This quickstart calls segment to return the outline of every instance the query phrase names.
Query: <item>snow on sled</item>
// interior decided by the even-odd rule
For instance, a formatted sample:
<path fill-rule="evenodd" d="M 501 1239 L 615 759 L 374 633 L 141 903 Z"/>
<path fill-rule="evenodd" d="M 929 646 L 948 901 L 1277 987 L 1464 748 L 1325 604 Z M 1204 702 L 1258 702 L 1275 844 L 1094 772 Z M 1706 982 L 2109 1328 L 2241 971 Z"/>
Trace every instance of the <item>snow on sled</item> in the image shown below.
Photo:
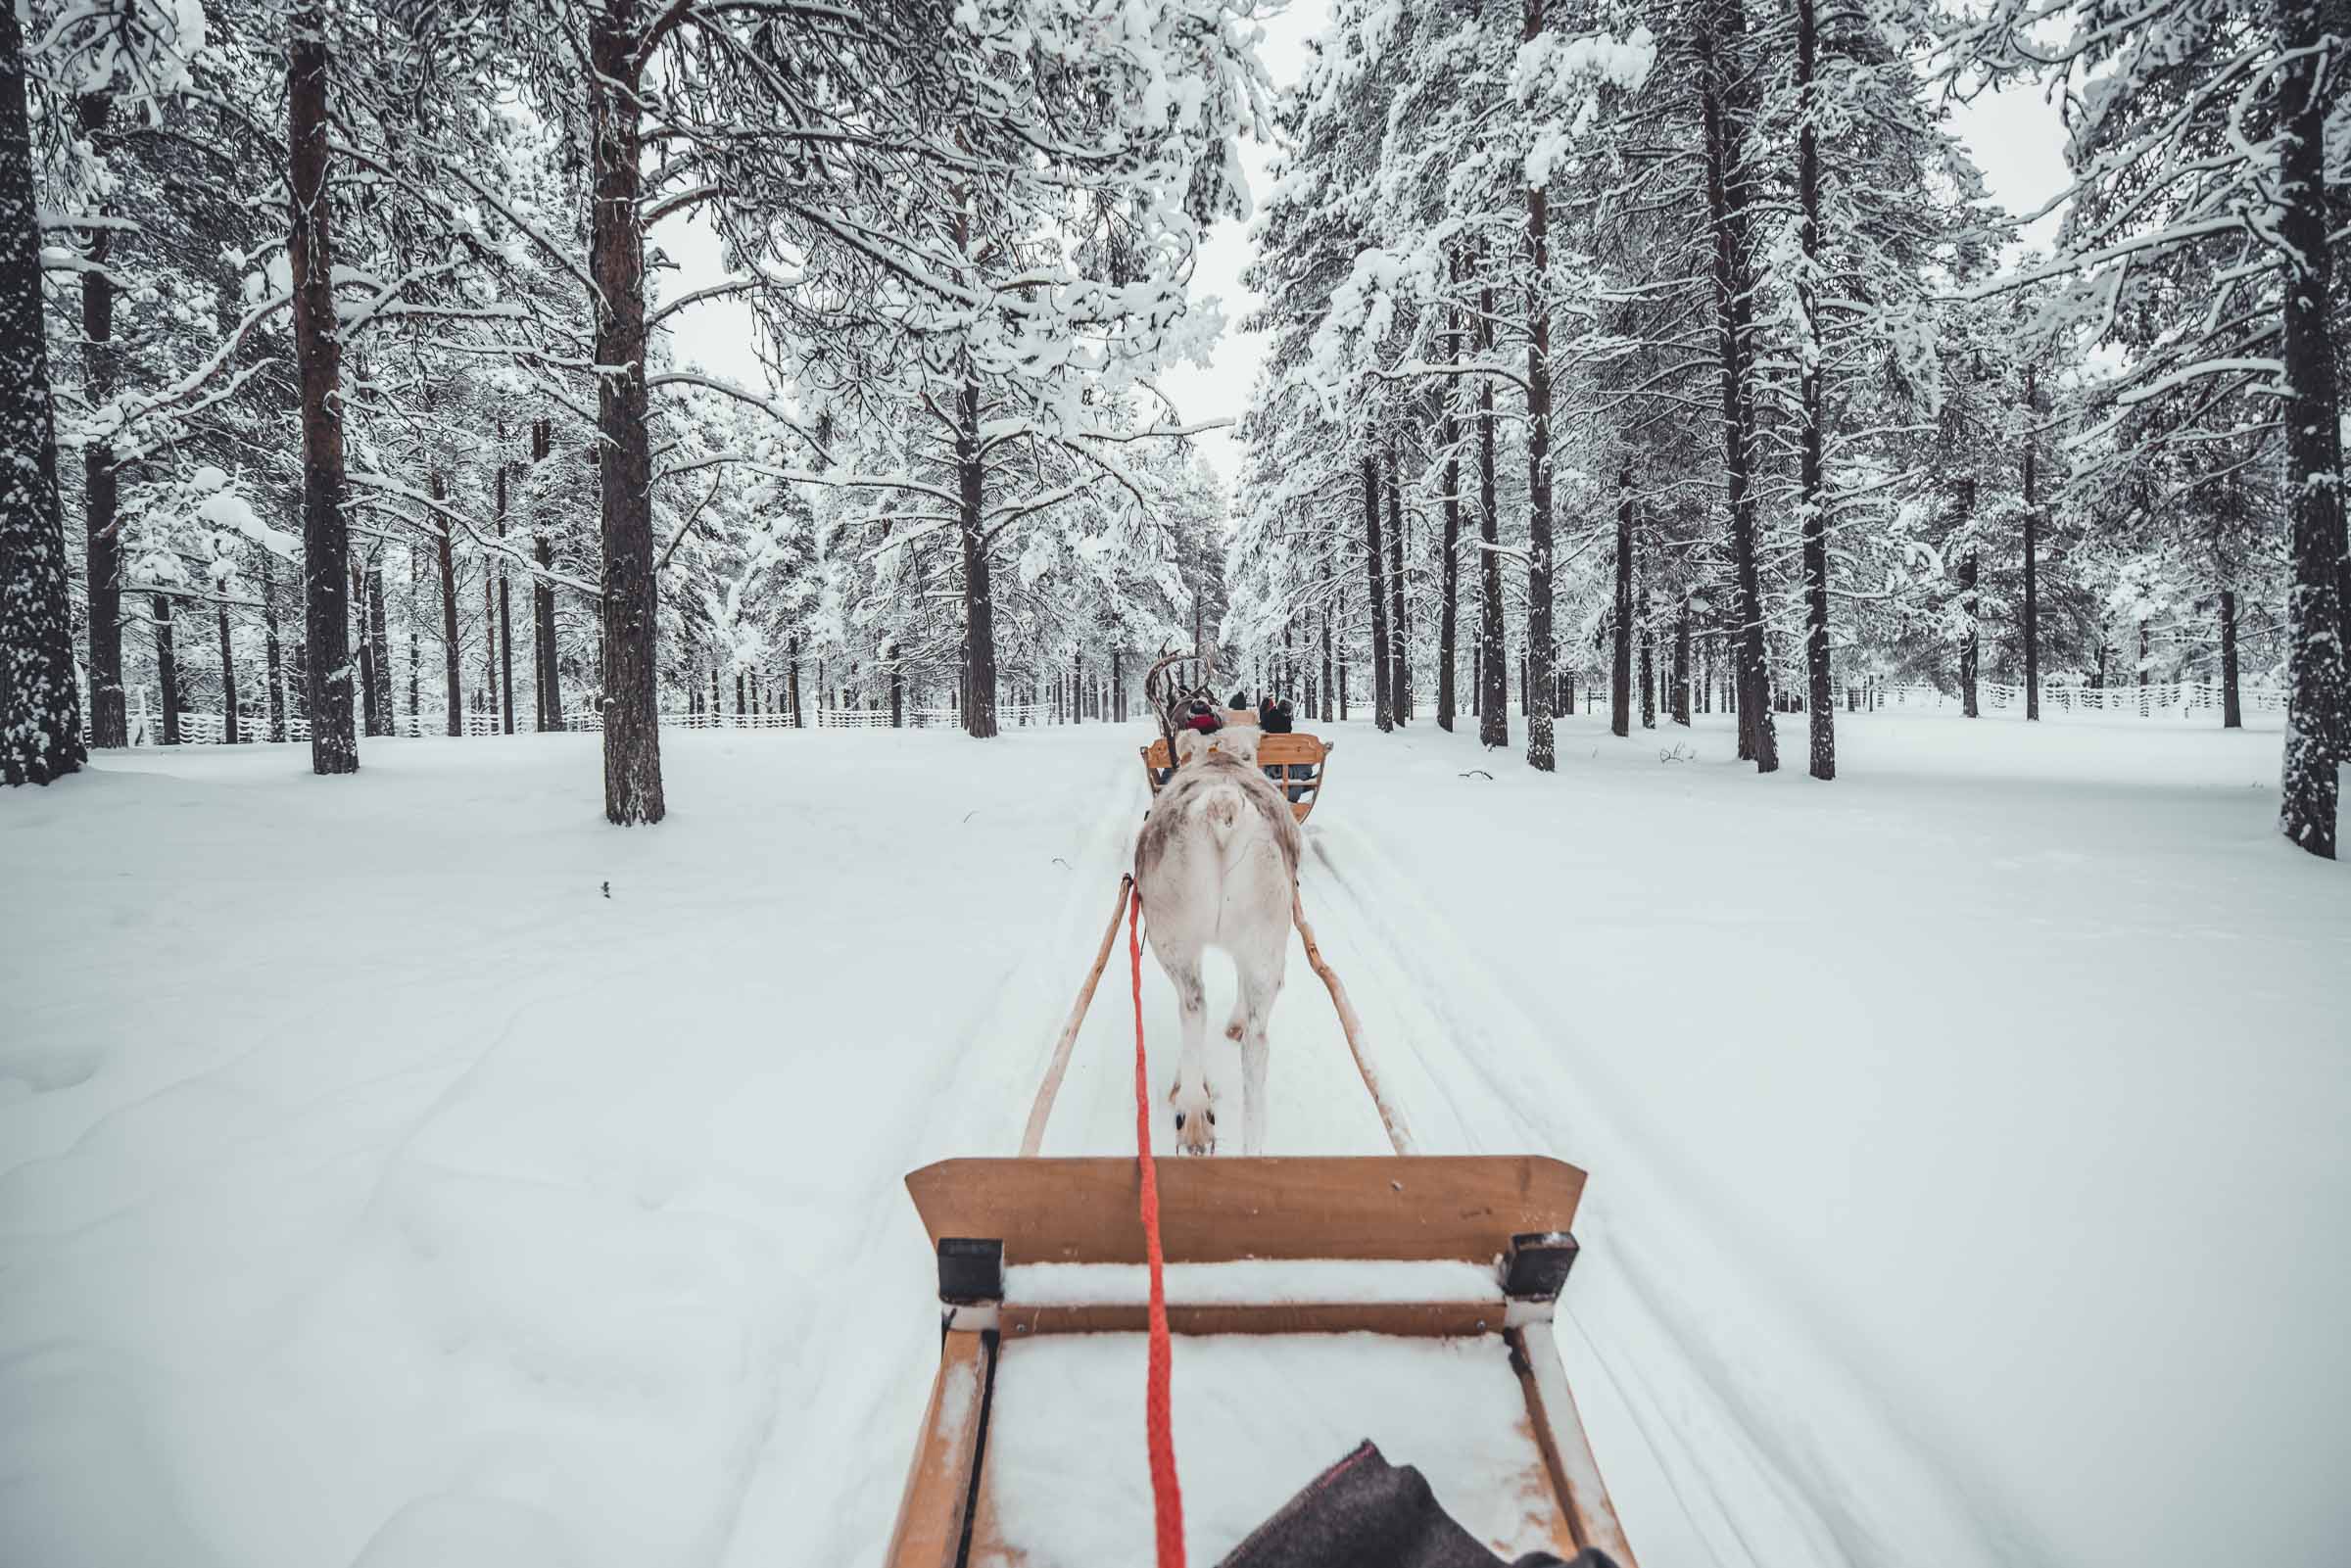
<path fill-rule="evenodd" d="M 1534 1550 L 1568 1558 L 1593 1547 L 1623 1568 L 1634 1564 L 1601 1481 L 1551 1334 L 1555 1301 L 1576 1254 L 1569 1232 L 1585 1174 L 1555 1159 L 1515 1156 L 1159 1160 L 1156 1164 L 1175 1371 L 1173 1404 L 1191 1561 L 1210 1564 L 1313 1499 L 1333 1476 L 1362 1464 L 1389 1475 L 1381 1455 L 1417 1470 L 1446 1515 L 1504 1561 Z M 1135 1159 L 950 1159 L 906 1178 L 936 1254 L 942 1319 L 941 1357 L 888 1556 L 888 1568 L 1074 1568 L 1147 1558 L 1153 1499 L 1142 1449 L 1146 1275 Z"/>
<path fill-rule="evenodd" d="M 1325 776 L 1328 756 L 1334 746 L 1308 733 L 1263 735 L 1257 745 L 1257 761 L 1265 776 L 1287 795 L 1295 821 L 1303 825 L 1313 813 Z M 1176 765 L 1169 739 L 1163 737 L 1139 749 L 1154 797 L 1173 776 Z"/>

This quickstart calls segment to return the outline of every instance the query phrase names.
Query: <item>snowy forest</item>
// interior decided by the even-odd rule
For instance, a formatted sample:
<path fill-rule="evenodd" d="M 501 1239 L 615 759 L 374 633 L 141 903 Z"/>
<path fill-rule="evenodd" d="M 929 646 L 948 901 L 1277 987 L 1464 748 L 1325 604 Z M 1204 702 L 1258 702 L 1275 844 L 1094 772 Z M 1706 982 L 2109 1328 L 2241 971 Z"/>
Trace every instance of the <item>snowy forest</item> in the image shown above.
<path fill-rule="evenodd" d="M 1367 658 L 1378 723 L 1473 711 L 1489 743 L 1505 742 L 1515 690 L 1532 766 L 1551 766 L 1551 715 L 1569 711 L 1579 673 L 1610 691 L 1615 732 L 1720 703 L 1740 714 L 1740 754 L 1767 773 L 1781 764 L 1783 723 L 1817 780 L 1837 775 L 1836 712 L 1866 679 L 1922 679 L 1956 690 L 1972 717 L 1983 682 L 2015 686 L 2035 718 L 2044 679 L 2103 688 L 2187 679 L 2213 684 L 2233 727 L 2248 679 L 2292 692 L 2282 832 L 2329 855 L 2344 719 L 2339 392 L 2348 285 L 2332 273 L 2351 182 L 2351 99 L 2322 6 L 1991 4 L 1580 6 L 1527 0 L 1524 7 L 1343 5 L 1276 130 L 1282 151 L 1252 278 L 1273 345 L 1247 417 L 1249 466 L 1236 500 L 1236 628 L 1260 641 L 1301 632 Z M 1996 206 L 1943 113 L 1949 101 L 2025 78 L 2064 93 L 2074 185 L 2049 249 L 2020 247 L 2020 218 Z"/>
<path fill-rule="evenodd" d="M 9 62 L 10 399 L 21 461 L 7 525 L 8 778 L 45 780 L 140 726 L 168 744 L 198 710 L 229 737 L 308 736 L 320 773 L 356 767 L 363 736 L 601 724 L 611 821 L 659 820 L 658 713 L 935 710 L 985 738 L 1004 704 L 1122 717 L 1154 651 L 1202 641 L 1319 714 L 1457 720 L 1548 765 L 1552 717 L 1605 690 L 1617 726 L 1736 710 L 1743 755 L 1767 772 L 1798 739 L 1814 778 L 1836 776 L 1836 713 L 1879 681 L 2022 689 L 2201 682 L 2230 725 L 2255 685 L 2288 705 L 2280 830 L 2327 856 L 2346 720 L 2340 408 L 2346 117 L 2332 17 L 2322 5 L 1878 4 L 1338 4 L 1302 79 L 1276 98 L 1253 51 L 1250 4 L 730 5 L 213 6 L 37 7 Z M 1191 285 L 1204 231 L 1253 221 L 1251 330 L 1268 335 L 1229 495 L 1157 379 L 1223 326 Z M 1951 102 L 2020 84 L 2062 98 L 2074 179 L 2046 245 L 2025 246 L 1946 122 Z M 679 361 L 666 328 L 715 298 L 747 304 L 766 383 L 743 386 Z M 690 220 L 716 232 L 724 275 L 680 291 L 659 237 Z M 1239 169 L 1244 135 L 1276 148 L 1271 187 L 1254 202 Z"/>
<path fill-rule="evenodd" d="M 59 482 L 10 525 L 10 779 L 50 777 L 72 764 L 81 686 L 91 746 L 126 743 L 126 689 L 148 690 L 165 742 L 190 708 L 276 740 L 305 728 L 320 774 L 356 768 L 362 736 L 600 722 L 611 821 L 660 820 L 657 711 L 951 702 L 974 736 L 995 733 L 997 700 L 1120 684 L 1129 659 L 1211 614 L 1221 502 L 1151 376 L 1214 325 L 1186 311 L 1185 279 L 1201 226 L 1238 212 L 1231 144 L 1264 112 L 1265 84 L 1234 17 L 1213 4 L 1096 17 L 1090 8 L 805 5 L 148 8 L 64 8 L 6 48 L 20 106 L 10 141 L 20 265 L 11 395 L 32 454 L 54 407 Z M 751 306 L 767 385 L 738 385 L 676 362 L 665 330 L 682 309 L 723 296 Z M 727 275 L 656 302 L 663 224 L 694 217 L 718 234 Z M 88 550 L 60 555 L 61 504 Z"/>
<path fill-rule="evenodd" d="M 2340 1568 L 2350 1536 L 2351 883 L 2337 855 L 2351 726 L 2343 384 L 2351 341 L 2350 0 L 28 0 L 0 21 L 0 1564 L 19 1568 Z"/>

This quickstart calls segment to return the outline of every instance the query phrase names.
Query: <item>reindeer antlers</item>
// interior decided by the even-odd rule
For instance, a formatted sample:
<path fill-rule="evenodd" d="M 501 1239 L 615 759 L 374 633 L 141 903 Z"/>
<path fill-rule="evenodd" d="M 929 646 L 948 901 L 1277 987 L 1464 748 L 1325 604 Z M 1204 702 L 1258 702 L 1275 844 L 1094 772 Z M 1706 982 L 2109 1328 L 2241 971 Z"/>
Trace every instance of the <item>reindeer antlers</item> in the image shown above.
<path fill-rule="evenodd" d="M 1173 671 L 1186 662 L 1203 664 L 1203 681 L 1213 672 L 1213 664 L 1194 651 L 1162 652 L 1146 674 L 1143 693 L 1154 708 L 1173 754 L 1178 710 L 1194 697 L 1207 692 L 1207 685 L 1178 689 Z"/>

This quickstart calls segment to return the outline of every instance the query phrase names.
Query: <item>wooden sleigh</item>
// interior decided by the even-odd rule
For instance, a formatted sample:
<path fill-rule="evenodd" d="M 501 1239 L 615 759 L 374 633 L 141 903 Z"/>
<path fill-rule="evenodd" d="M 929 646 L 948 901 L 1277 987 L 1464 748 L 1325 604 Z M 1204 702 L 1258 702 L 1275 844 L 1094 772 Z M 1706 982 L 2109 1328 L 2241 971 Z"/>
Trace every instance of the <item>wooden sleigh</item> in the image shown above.
<path fill-rule="evenodd" d="M 1540 1546 L 1567 1559 L 1591 1545 L 1633 1568 L 1552 1338 L 1552 1308 L 1576 1255 L 1568 1229 L 1586 1174 L 1552 1158 L 1512 1156 L 1353 1159 L 1161 1159 L 1158 1176 L 1178 1409 L 1193 1394 L 1184 1375 L 1202 1354 L 1184 1346 L 1199 1335 L 1271 1335 L 1263 1346 L 1296 1345 L 1312 1335 L 1378 1335 L 1338 1347 L 1359 1391 L 1377 1382 L 1377 1345 L 1445 1341 L 1475 1384 L 1469 1418 L 1489 1428 L 1475 1458 L 1485 1485 L 1510 1495 L 1510 1524 L 1457 1515 L 1506 1557 Z M 1023 1279 L 1055 1272 L 1022 1264 L 1141 1264 L 1143 1235 L 1134 1213 L 1140 1176 L 1132 1159 L 949 1159 L 906 1178 L 938 1259 L 940 1359 L 886 1562 L 892 1568 L 1041 1568 L 1069 1560 L 1038 1524 L 1059 1508 L 1087 1509 L 1116 1488 L 1141 1428 L 1117 1425 L 1099 1452 L 1049 1472 L 1000 1457 L 991 1428 L 1056 1408 L 1056 1347 L 1068 1335 L 1134 1335 L 1146 1327 L 1139 1266 L 1112 1275 L 1137 1281 L 1132 1296 L 1082 1290 L 1083 1300 L 1023 1300 Z M 1315 1261 L 1327 1291 L 1289 1285 L 1259 1301 L 1226 1287 L 1187 1301 L 1184 1264 Z M 1387 1432 L 1356 1432 L 1439 1480 L 1444 1458 L 1412 1446 L 1428 1394 L 1400 1394 Z M 1458 1263 L 1446 1280 L 1486 1279 L 1486 1288 L 1450 1288 L 1431 1300 L 1411 1300 L 1412 1265 Z M 1292 1491 L 1343 1449 L 1278 1455 L 1307 1469 L 1280 1482 Z M 1381 1281 L 1390 1287 L 1355 1294 L 1349 1281 Z M 1016 1498 L 1015 1488 L 1043 1488 L 1054 1496 Z"/>
<path fill-rule="evenodd" d="M 1506 1559 L 1542 1548 L 1567 1559 L 1596 1547 L 1622 1568 L 1636 1568 L 1591 1450 L 1553 1335 L 1554 1306 L 1578 1252 L 1570 1230 L 1586 1179 L 1580 1168 L 1541 1156 L 1420 1157 L 1361 1049 L 1355 1014 L 1298 908 L 1293 913 L 1311 964 L 1331 991 L 1358 1067 L 1397 1155 L 1371 1158 L 1155 1159 L 1178 1425 L 1194 1400 L 1206 1405 L 1199 1453 L 1272 1490 L 1247 1499 L 1252 1526 L 1365 1436 L 1378 1443 L 1392 1462 L 1419 1467 L 1458 1521 Z M 1106 1559 L 1064 1541 L 1067 1519 L 1092 1519 L 1136 1472 L 1143 1423 L 1111 1388 L 1073 1389 L 1104 1367 L 1098 1350 L 1140 1353 L 1147 1317 L 1139 1163 L 1134 1158 L 1036 1158 L 1067 1061 L 1128 905 L 1125 882 L 1094 965 L 1076 1000 L 1030 1116 L 1019 1159 L 949 1159 L 906 1178 L 936 1258 L 941 1354 L 886 1560 L 889 1568 L 1052 1568 Z M 1202 1386 L 1224 1352 L 1246 1358 L 1255 1409 L 1299 1407 L 1328 1397 L 1352 1425 L 1234 1457 L 1254 1438 Z M 1118 1560 L 1146 1560 L 1148 1524 L 1116 1553 Z M 1039 1422 L 1081 1425 L 1039 1446 Z M 1206 1540 L 1200 1562 L 1238 1543 Z M 1390 1380 L 1401 1356 L 1416 1380 Z"/>
<path fill-rule="evenodd" d="M 1267 734 L 1259 740 L 1258 761 L 1271 783 L 1294 797 L 1290 803 L 1294 819 L 1302 826 L 1312 814 L 1324 782 L 1329 754 L 1335 748 L 1310 733 Z M 1173 775 L 1175 764 L 1169 742 L 1164 736 L 1139 749 L 1152 792 L 1155 796 Z"/>

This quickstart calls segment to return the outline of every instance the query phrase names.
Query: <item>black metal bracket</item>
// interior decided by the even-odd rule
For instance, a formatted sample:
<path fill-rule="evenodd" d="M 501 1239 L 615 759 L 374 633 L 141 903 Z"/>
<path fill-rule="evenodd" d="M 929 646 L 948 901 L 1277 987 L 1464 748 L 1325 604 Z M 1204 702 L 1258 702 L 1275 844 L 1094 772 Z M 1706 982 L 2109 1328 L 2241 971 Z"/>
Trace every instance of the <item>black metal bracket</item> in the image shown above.
<path fill-rule="evenodd" d="M 1504 1267 L 1503 1291 L 1511 1300 L 1553 1300 L 1560 1293 L 1579 1252 L 1579 1245 L 1569 1232 L 1558 1232 L 1514 1234 Z"/>
<path fill-rule="evenodd" d="M 936 1244 L 938 1294 L 942 1302 L 953 1305 L 973 1305 L 1002 1301 L 1005 1290 L 1003 1242 L 996 1239 L 941 1237 Z"/>

